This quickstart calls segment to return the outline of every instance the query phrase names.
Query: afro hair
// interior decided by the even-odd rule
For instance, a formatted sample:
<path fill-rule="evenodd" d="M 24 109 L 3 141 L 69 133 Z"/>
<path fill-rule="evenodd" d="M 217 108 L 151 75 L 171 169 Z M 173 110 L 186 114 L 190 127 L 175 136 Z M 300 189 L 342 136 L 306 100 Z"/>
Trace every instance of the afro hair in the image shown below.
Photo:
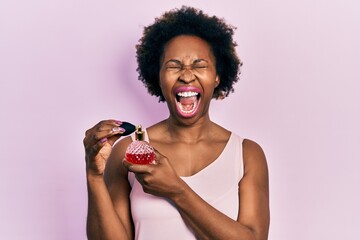
<path fill-rule="evenodd" d="M 235 48 L 237 45 L 233 38 L 235 27 L 226 24 L 224 19 L 221 19 L 215 16 L 209 16 L 202 11 L 191 7 L 184 6 L 179 9 L 174 9 L 163 14 L 160 18 L 156 18 L 154 23 L 144 28 L 143 35 L 136 46 L 137 61 L 138 65 L 137 71 L 139 75 L 139 79 L 147 87 L 149 94 L 159 97 L 159 101 L 165 101 L 159 83 L 160 60 L 162 56 L 164 47 L 168 41 L 177 36 L 182 35 L 193 35 L 199 37 L 209 43 L 216 60 L 216 69 L 217 73 L 220 78 L 220 83 L 214 91 L 213 98 L 218 99 L 222 99 L 228 96 L 230 92 L 234 92 L 233 84 L 239 80 L 240 70 L 242 63 L 238 57 Z"/>

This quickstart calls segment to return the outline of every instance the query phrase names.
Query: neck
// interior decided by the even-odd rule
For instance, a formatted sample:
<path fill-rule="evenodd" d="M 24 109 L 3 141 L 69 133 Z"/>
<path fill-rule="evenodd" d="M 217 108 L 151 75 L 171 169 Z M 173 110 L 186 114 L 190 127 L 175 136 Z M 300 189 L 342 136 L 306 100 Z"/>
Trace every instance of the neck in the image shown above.
<path fill-rule="evenodd" d="M 180 122 L 175 119 L 170 117 L 166 120 L 165 119 L 165 124 L 167 128 L 167 131 L 172 139 L 175 139 L 180 141 L 189 142 L 197 142 L 205 138 L 206 138 L 207 134 L 211 128 L 215 125 L 210 119 L 208 115 L 201 118 L 203 119 L 198 119 L 195 123 L 191 123 L 187 124 L 183 122 Z"/>

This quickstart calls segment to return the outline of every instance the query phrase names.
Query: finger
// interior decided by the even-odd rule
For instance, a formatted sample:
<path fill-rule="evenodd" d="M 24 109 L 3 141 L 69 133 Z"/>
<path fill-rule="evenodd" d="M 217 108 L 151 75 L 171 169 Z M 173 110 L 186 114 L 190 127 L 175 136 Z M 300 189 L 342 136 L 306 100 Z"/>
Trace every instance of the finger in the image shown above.
<path fill-rule="evenodd" d="M 87 149 L 88 157 L 92 158 L 96 156 L 99 152 L 105 145 L 107 141 L 107 140 L 108 139 L 104 138 L 102 139 L 96 144 L 92 146 Z"/>
<path fill-rule="evenodd" d="M 115 124 L 115 128 L 113 129 L 117 129 L 116 127 L 122 127 L 120 128 L 126 130 L 121 132 L 122 136 L 125 136 L 130 134 L 134 132 L 136 129 L 135 125 L 132 124 L 128 122 L 123 121 L 123 122 L 116 120 L 110 120 L 101 122 L 100 123 L 99 125 L 101 130 L 102 126 L 110 125 L 114 125 Z M 115 131 L 117 130 L 113 130 Z"/>
<path fill-rule="evenodd" d="M 160 153 L 157 149 L 154 148 L 155 155 L 157 159 L 165 157 L 164 155 Z"/>
<path fill-rule="evenodd" d="M 121 126 L 120 124 L 121 128 L 122 128 L 126 130 L 122 135 L 122 136 L 126 136 L 134 132 L 136 129 L 135 125 L 132 124 L 127 122 L 122 122 Z"/>
<path fill-rule="evenodd" d="M 133 164 L 131 163 L 130 162 L 125 159 L 127 158 L 123 158 L 122 163 L 124 167 L 128 168 Z"/>
<path fill-rule="evenodd" d="M 154 148 L 155 156 L 155 162 L 158 163 L 162 163 L 162 162 L 167 160 L 167 157 L 159 152 L 158 150 Z"/>
<path fill-rule="evenodd" d="M 121 136 L 126 136 L 132 133 L 136 130 L 136 128 L 133 124 L 126 122 L 122 122 L 120 126 L 121 127 L 117 126 L 112 128 L 113 136 L 114 137 L 108 137 L 109 142 L 112 146 Z"/>
<path fill-rule="evenodd" d="M 148 185 L 147 181 L 145 181 L 146 175 L 147 174 L 137 173 L 136 172 L 135 177 L 137 180 L 142 186 L 144 192 L 147 192 L 146 187 L 146 185 Z"/>
<path fill-rule="evenodd" d="M 121 122 L 123 123 L 119 126 L 121 127 L 117 126 L 112 128 L 112 132 L 114 133 L 115 138 L 110 138 L 108 139 L 113 142 L 110 143 L 112 144 L 118 139 L 122 136 L 126 136 L 134 132 L 136 129 L 134 125 L 130 123 L 126 122 Z"/>
<path fill-rule="evenodd" d="M 136 173 L 150 173 L 152 169 L 150 164 L 134 164 L 128 161 L 124 158 L 122 161 L 123 165 L 128 169 L 128 171 Z"/>
<path fill-rule="evenodd" d="M 118 128 L 122 123 L 121 121 L 117 120 L 105 120 L 101 121 L 93 127 L 89 133 L 90 135 L 96 132 L 104 132 L 109 131 L 109 130 L 114 128 L 114 130 L 118 129 Z"/>
<path fill-rule="evenodd" d="M 120 126 L 123 122 L 119 120 L 111 119 L 107 119 L 109 120 L 103 120 L 97 123 L 94 127 L 100 127 L 106 125 L 113 125 Z"/>
<path fill-rule="evenodd" d="M 93 137 L 94 133 L 101 131 L 106 130 L 111 128 L 120 126 L 122 123 L 121 121 L 117 120 L 104 120 L 102 121 L 101 121 L 91 128 L 86 131 L 85 134 L 84 141 L 83 141 L 85 146 L 90 141 L 91 141 Z"/>
<path fill-rule="evenodd" d="M 127 131 L 124 128 L 120 127 L 113 127 L 110 131 L 108 135 L 109 136 L 105 136 L 109 139 L 108 140 L 109 143 L 112 147 L 116 141 L 121 137 L 125 135 L 123 134 Z"/>
<path fill-rule="evenodd" d="M 125 136 L 130 134 L 134 132 L 137 128 L 132 124 L 127 122 L 123 122 L 116 120 L 105 120 L 100 122 L 94 127 L 97 131 L 95 132 L 103 132 L 107 133 L 106 135 L 102 135 L 95 137 L 95 139 L 107 137 L 109 141 L 109 144 L 113 145 L 121 136 Z"/>
<path fill-rule="evenodd" d="M 106 138 L 109 140 L 109 144 L 113 145 L 113 144 L 117 139 L 121 137 L 122 133 L 126 130 L 118 126 L 113 123 L 112 123 L 104 125 L 100 126 L 99 126 L 91 131 L 87 132 L 87 135 L 84 140 L 84 145 L 86 146 L 90 146 L 95 144 L 100 140 L 104 138 Z M 117 135 L 116 137 L 112 138 L 110 138 L 114 136 Z"/>
<path fill-rule="evenodd" d="M 115 141 L 117 139 L 108 139 L 111 138 L 115 133 L 111 130 L 107 130 L 105 131 L 99 132 L 95 132 L 95 133 L 87 137 L 84 141 L 84 143 L 85 149 L 90 148 L 95 145 L 99 143 L 99 141 L 106 141 L 110 144 L 112 145 Z M 119 135 L 117 138 L 118 138 L 121 136 Z"/>

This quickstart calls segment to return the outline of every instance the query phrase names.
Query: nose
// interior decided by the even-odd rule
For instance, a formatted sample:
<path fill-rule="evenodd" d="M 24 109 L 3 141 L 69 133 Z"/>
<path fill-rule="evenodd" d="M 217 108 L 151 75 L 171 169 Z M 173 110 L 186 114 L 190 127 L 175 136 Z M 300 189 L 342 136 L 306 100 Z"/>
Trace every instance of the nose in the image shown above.
<path fill-rule="evenodd" d="M 185 83 L 189 83 L 195 80 L 195 76 L 192 71 L 190 66 L 184 66 L 184 67 L 181 74 L 179 78 L 179 80 L 183 81 Z"/>

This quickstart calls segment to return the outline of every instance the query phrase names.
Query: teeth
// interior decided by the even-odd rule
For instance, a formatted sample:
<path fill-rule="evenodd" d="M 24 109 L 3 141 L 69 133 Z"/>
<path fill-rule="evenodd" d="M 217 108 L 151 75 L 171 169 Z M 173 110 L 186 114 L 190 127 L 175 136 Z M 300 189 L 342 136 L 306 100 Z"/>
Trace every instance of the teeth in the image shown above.
<path fill-rule="evenodd" d="M 188 92 L 181 92 L 177 93 L 178 96 L 183 97 L 189 97 L 196 96 L 200 93 L 190 91 Z"/>
<path fill-rule="evenodd" d="M 194 103 L 192 109 L 188 110 L 184 110 L 182 105 L 183 104 L 179 103 L 178 104 L 180 108 L 183 113 L 188 114 L 192 113 L 195 109 L 197 105 L 197 103 Z"/>

